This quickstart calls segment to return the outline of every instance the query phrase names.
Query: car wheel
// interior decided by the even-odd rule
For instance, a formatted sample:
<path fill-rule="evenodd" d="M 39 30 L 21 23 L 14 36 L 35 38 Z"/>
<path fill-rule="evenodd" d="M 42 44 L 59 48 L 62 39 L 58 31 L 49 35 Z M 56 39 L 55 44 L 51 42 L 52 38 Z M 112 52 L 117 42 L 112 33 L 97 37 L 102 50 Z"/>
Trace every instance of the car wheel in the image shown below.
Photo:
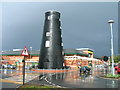
<path fill-rule="evenodd" d="M 117 73 L 120 74 L 120 72 Z"/>

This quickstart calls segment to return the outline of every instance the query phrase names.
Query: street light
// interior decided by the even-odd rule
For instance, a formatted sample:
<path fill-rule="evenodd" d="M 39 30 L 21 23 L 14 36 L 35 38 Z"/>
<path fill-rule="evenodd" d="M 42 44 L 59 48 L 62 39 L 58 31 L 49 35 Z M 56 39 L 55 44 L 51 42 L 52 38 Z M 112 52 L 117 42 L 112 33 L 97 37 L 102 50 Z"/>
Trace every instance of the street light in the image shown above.
<path fill-rule="evenodd" d="M 112 65 L 112 73 L 113 77 L 115 74 L 114 65 L 114 61 L 113 56 L 114 58 L 113 45 L 113 29 L 112 25 L 114 22 L 114 20 L 109 20 L 108 23 L 110 24 L 111 34 L 111 53 Z"/>
<path fill-rule="evenodd" d="M 31 54 L 32 50 L 32 47 L 30 47 L 30 58 L 31 60 L 31 56 L 32 52 Z"/>

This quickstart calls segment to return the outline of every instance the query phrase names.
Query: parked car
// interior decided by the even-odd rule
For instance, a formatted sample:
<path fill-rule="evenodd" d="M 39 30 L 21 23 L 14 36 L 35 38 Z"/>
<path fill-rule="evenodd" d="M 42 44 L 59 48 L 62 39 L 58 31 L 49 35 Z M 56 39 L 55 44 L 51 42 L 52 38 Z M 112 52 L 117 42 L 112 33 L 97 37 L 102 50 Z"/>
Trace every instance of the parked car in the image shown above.
<path fill-rule="evenodd" d="M 13 65 L 12 64 L 11 69 L 16 69 L 16 67 L 17 66 Z"/>
<path fill-rule="evenodd" d="M 120 62 L 118 65 L 114 67 L 118 74 L 120 74 Z"/>
<path fill-rule="evenodd" d="M 117 70 L 117 73 L 120 74 L 120 66 Z"/>
<path fill-rule="evenodd" d="M 32 66 L 25 66 L 25 69 L 29 69 L 28 70 L 32 69 Z"/>
<path fill-rule="evenodd" d="M 3 66 L 1 65 L 3 64 L 0 64 L 0 68 L 1 70 Z"/>
<path fill-rule="evenodd" d="M 64 66 L 63 69 L 70 69 L 70 66 Z"/>
<path fill-rule="evenodd" d="M 3 70 L 4 69 L 7 69 L 7 65 L 2 65 Z"/>
<path fill-rule="evenodd" d="M 7 67 L 7 69 L 16 69 L 16 66 L 14 65 L 8 64 Z"/>
<path fill-rule="evenodd" d="M 82 66 L 80 69 L 80 73 L 84 73 L 92 71 L 91 70 L 91 68 L 87 66 Z"/>
<path fill-rule="evenodd" d="M 7 66 L 7 69 L 11 69 L 11 65 L 9 63 Z"/>
<path fill-rule="evenodd" d="M 104 65 L 100 64 L 102 65 L 97 65 L 94 67 L 100 68 L 104 68 Z"/>
<path fill-rule="evenodd" d="M 114 66 L 115 70 L 117 70 L 118 66 L 116 66 L 118 65 Z"/>

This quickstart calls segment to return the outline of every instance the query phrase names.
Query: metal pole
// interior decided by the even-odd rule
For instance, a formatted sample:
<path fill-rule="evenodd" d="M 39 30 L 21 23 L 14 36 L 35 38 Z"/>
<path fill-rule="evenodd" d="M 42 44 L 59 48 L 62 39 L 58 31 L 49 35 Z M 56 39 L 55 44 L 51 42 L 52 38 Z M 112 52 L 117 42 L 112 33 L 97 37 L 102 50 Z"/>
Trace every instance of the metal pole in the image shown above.
<path fill-rule="evenodd" d="M 25 62 L 26 56 L 24 56 L 23 63 L 23 86 L 25 83 Z"/>
<path fill-rule="evenodd" d="M 30 61 L 32 57 L 31 55 L 32 51 L 32 47 L 30 47 Z"/>
<path fill-rule="evenodd" d="M 112 73 L 114 77 L 115 73 L 114 66 L 114 61 L 113 56 L 114 58 L 113 46 L 113 34 L 112 23 L 110 23 L 111 31 L 111 53 L 112 65 Z"/>
<path fill-rule="evenodd" d="M 111 34 L 111 53 L 112 65 L 112 73 L 113 77 L 115 74 L 114 63 L 114 59 L 112 58 L 114 58 L 113 45 L 113 29 L 112 25 L 114 22 L 114 20 L 109 20 L 108 23 L 110 24 Z"/>

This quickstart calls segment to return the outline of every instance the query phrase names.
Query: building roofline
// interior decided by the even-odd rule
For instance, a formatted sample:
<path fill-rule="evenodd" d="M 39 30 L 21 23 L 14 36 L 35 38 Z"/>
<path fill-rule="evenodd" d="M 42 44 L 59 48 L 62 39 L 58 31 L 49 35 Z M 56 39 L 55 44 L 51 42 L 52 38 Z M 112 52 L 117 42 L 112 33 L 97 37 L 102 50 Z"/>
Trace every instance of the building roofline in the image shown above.
<path fill-rule="evenodd" d="M 76 50 L 86 50 L 95 51 L 93 49 L 87 48 L 76 48 Z"/>
<path fill-rule="evenodd" d="M 77 54 L 80 55 L 84 56 L 88 56 L 88 54 L 76 53 L 65 53 L 65 55 Z M 23 56 L 20 54 L 0 54 L 0 55 L 5 56 L 15 56 L 13 55 Z M 32 56 L 39 56 L 39 54 L 29 54 Z"/>

